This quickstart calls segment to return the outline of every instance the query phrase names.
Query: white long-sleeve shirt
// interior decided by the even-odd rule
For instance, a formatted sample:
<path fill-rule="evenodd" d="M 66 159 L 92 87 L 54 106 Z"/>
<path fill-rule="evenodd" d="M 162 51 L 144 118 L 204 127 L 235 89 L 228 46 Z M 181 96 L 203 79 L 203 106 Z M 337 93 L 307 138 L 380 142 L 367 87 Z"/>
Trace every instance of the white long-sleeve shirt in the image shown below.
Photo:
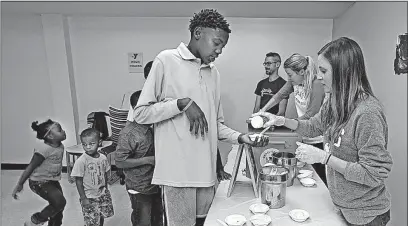
<path fill-rule="evenodd" d="M 189 51 L 185 44 L 181 43 L 177 49 L 164 50 L 158 54 L 153 63 L 151 70 L 142 90 L 139 100 L 134 112 L 134 118 L 137 123 L 144 124 L 154 124 L 155 156 L 155 168 L 152 183 L 177 187 L 208 187 L 214 185 L 216 180 L 217 139 L 236 143 L 240 133 L 229 128 L 223 124 L 224 118 L 220 98 L 220 76 L 218 71 L 212 63 L 208 65 L 204 64 Z M 180 111 L 177 106 L 177 100 L 187 97 L 191 98 L 202 109 L 208 123 L 208 132 L 203 139 L 201 134 L 197 137 L 189 132 L 190 124 L 185 113 Z"/>

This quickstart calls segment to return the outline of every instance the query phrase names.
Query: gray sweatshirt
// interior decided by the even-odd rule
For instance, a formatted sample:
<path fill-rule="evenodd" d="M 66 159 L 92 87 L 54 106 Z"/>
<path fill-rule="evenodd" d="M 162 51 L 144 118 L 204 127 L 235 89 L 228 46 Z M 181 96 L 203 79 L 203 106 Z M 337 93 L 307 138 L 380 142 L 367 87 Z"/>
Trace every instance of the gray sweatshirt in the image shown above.
<path fill-rule="evenodd" d="M 338 137 L 334 137 L 331 142 L 328 140 L 327 131 L 327 125 L 322 125 L 321 112 L 308 120 L 300 120 L 296 132 L 304 136 L 311 136 L 324 135 L 324 145 L 328 146 L 332 155 L 347 162 L 347 164 L 344 175 L 336 171 L 328 165 L 327 170 L 327 176 L 328 188 L 333 202 L 341 211 L 347 221 L 353 224 L 366 224 L 373 220 L 376 216 L 385 213 L 390 209 L 391 203 L 391 197 L 385 185 L 385 179 L 388 178 L 393 163 L 392 158 L 387 149 L 388 135 L 388 128 L 385 116 L 380 104 L 374 97 L 369 97 L 365 100 L 361 100 L 352 114 L 351 117 L 344 127 L 344 135 L 339 134 L 342 142 L 338 143 Z"/>

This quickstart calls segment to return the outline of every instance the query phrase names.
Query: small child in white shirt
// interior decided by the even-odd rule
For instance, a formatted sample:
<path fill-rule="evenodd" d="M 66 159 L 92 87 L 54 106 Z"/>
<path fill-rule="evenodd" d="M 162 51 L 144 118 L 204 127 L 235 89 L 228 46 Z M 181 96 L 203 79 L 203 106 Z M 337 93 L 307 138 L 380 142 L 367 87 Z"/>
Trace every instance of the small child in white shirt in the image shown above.
<path fill-rule="evenodd" d="M 107 184 L 107 172 L 111 169 L 106 156 L 99 153 L 98 148 L 101 142 L 99 131 L 93 128 L 88 128 L 81 133 L 80 137 L 85 153 L 80 156 L 75 162 L 71 175 L 73 177 L 75 177 L 77 189 L 80 197 L 80 201 L 84 218 L 85 226 L 102 226 L 104 222 L 104 218 L 110 217 L 114 215 L 112 200 Z"/>

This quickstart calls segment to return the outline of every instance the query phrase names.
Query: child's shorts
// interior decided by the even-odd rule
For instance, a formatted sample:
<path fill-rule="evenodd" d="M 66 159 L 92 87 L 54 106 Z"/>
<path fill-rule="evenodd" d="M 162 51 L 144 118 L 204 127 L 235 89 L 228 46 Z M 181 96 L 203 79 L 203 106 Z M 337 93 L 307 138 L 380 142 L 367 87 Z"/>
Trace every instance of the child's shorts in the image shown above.
<path fill-rule="evenodd" d="M 100 197 L 96 198 L 88 198 L 90 202 L 91 206 L 89 208 L 85 208 L 82 206 L 82 202 L 80 201 L 84 218 L 85 226 L 99 226 L 100 224 L 100 218 L 102 215 L 105 219 L 114 215 L 114 213 L 111 194 L 110 193 L 108 189 L 105 189 L 105 191 Z"/>

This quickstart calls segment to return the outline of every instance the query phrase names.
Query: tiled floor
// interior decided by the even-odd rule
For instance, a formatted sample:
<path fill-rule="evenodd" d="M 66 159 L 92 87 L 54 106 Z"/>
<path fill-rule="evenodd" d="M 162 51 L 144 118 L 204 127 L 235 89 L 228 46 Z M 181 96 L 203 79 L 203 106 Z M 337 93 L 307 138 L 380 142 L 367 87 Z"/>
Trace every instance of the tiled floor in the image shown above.
<path fill-rule="evenodd" d="M 24 186 L 24 190 L 20 194 L 18 200 L 14 200 L 11 196 L 12 191 L 18 180 L 22 172 L 21 170 L 1 170 L 1 226 L 19 226 L 23 225 L 24 221 L 30 218 L 31 214 L 40 210 L 47 205 L 47 202 L 32 192 L 28 186 L 28 180 Z M 105 226 L 119 225 L 124 226 L 131 225 L 130 220 L 131 207 L 130 206 L 130 201 L 124 186 L 122 186 L 117 182 L 110 186 L 113 202 L 115 214 L 114 216 L 105 220 Z M 63 189 L 64 195 L 67 201 L 67 204 L 64 211 L 63 226 L 83 226 L 83 219 L 81 209 L 78 198 L 79 198 L 75 184 L 68 183 L 67 174 L 63 172 L 62 179 L 60 182 Z M 234 145 L 228 156 L 228 163 L 225 167 L 226 171 L 231 173 L 235 158 L 237 147 Z M 244 163 L 245 156 L 241 160 L 241 168 L 246 165 Z M 241 175 L 238 175 L 238 178 L 245 178 Z M 228 183 L 226 180 L 224 183 Z"/>

